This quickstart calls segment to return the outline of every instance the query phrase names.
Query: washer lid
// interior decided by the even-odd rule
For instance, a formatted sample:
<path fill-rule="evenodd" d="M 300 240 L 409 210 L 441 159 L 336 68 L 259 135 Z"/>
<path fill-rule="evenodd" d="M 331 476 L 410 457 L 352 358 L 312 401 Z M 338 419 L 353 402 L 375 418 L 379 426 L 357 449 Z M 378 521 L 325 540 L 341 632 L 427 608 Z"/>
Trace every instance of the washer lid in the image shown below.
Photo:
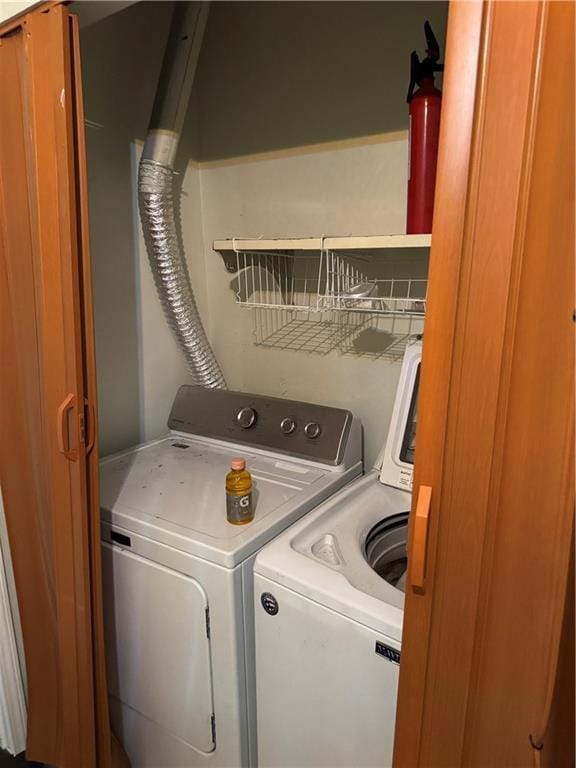
<path fill-rule="evenodd" d="M 418 338 L 408 345 L 405 352 L 390 425 L 385 445 L 378 458 L 375 467 L 380 473 L 380 482 L 404 490 L 412 491 L 412 481 L 417 420 L 417 404 L 422 345 L 422 341 Z"/>

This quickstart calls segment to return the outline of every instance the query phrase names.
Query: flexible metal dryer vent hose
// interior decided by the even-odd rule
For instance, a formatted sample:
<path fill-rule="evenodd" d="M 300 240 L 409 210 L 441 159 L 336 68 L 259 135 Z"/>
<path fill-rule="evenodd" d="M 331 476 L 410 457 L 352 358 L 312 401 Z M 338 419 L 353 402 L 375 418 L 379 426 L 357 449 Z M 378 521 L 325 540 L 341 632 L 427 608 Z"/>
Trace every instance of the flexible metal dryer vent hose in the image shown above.
<path fill-rule="evenodd" d="M 209 2 L 188 3 L 176 2 L 168 41 L 148 134 L 139 166 L 138 191 L 140 214 L 150 264 L 165 316 L 185 356 L 187 364 L 196 382 L 208 388 L 226 388 L 224 378 L 207 337 L 199 314 L 189 276 L 185 256 L 178 236 L 174 195 L 174 162 L 190 94 L 208 12 Z"/>

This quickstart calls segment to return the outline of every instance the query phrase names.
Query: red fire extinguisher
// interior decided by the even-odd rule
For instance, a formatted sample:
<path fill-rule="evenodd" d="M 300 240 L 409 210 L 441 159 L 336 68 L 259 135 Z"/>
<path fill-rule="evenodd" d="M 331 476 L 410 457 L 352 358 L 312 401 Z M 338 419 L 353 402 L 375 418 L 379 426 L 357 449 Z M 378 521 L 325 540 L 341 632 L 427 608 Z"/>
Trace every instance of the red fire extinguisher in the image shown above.
<path fill-rule="evenodd" d="M 427 44 L 427 56 L 421 62 L 415 50 L 411 55 L 411 76 L 407 99 L 410 117 L 408 201 L 407 210 L 407 234 L 431 233 L 432 223 L 442 93 L 434 84 L 434 73 L 443 70 L 443 66 L 437 62 L 440 57 L 439 45 L 427 20 L 424 27 Z M 419 88 L 414 92 L 415 85 Z"/>

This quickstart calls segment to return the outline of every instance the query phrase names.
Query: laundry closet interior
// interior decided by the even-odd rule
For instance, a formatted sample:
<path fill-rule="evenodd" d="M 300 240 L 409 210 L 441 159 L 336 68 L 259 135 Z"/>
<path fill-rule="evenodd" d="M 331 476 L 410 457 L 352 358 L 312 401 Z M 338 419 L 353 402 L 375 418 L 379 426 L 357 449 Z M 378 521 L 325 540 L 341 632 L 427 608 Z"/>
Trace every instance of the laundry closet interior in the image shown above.
<path fill-rule="evenodd" d="M 573 406 L 573 295 L 573 234 L 572 113 L 573 4 L 548 2 L 116 2 L 45 0 L 33 4 L 0 2 L 0 352 L 9 362 L 0 378 L 2 549 L 0 599 L 11 658 L 0 653 L 0 745 L 54 768 L 351 768 L 364 766 L 562 764 L 555 756 L 571 739 L 552 732 L 571 711 L 563 700 L 569 638 L 574 443 L 566 415 Z M 11 685 L 1 676 L 9 660 Z"/>
<path fill-rule="evenodd" d="M 134 768 L 190 768 L 194 766 L 391 765 L 406 572 L 406 538 L 411 499 L 420 358 L 426 311 L 437 128 L 427 226 L 407 228 L 411 95 L 432 73 L 416 75 L 414 62 L 429 57 L 441 89 L 448 10 L 446 2 L 83 2 L 48 5 L 30 16 L 32 43 L 64 49 L 56 77 L 64 76 L 59 103 L 68 121 L 69 200 L 76 228 L 70 247 L 75 316 L 67 321 L 82 351 L 80 411 L 73 391 L 58 407 L 58 454 L 82 473 L 76 504 L 86 509 L 93 639 L 97 731 L 109 719 Z M 252 476 L 249 495 L 238 496 L 235 521 L 227 472 L 244 464 Z M 29 757 L 56 764 L 60 756 L 33 739 Z M 77 435 L 73 412 L 81 413 Z"/>
<path fill-rule="evenodd" d="M 315 312 L 317 300 L 319 251 L 295 251 L 296 297 L 282 293 L 282 282 L 287 280 L 283 247 L 269 252 L 267 271 L 242 268 L 263 263 L 263 256 L 214 250 L 214 241 L 236 238 L 235 246 L 243 251 L 242 239 L 316 238 L 316 249 L 322 238 L 405 234 L 408 167 L 408 106 L 406 102 L 412 49 L 425 56 L 424 21 L 429 20 L 444 56 L 447 2 L 239 3 L 218 2 L 211 5 L 176 163 L 180 227 L 191 281 L 206 331 L 230 389 L 328 404 L 352 410 L 363 421 L 365 460 L 372 465 L 387 434 L 406 335 L 421 332 L 429 247 L 377 248 L 333 252 L 343 271 L 352 270 L 382 282 L 379 294 L 398 298 L 391 302 L 357 301 L 323 301 L 324 312 Z M 136 171 L 150 116 L 172 13 L 171 3 L 140 2 L 95 23 L 89 23 L 90 2 L 80 6 L 97 365 L 100 451 L 102 456 L 163 434 L 176 388 L 190 379 L 184 360 L 165 322 L 149 268 L 138 215 Z M 359 282 L 349 277 L 340 292 Z M 252 302 L 261 305 L 250 310 L 240 304 Z"/>
<path fill-rule="evenodd" d="M 276 598 L 256 583 L 263 604 L 252 608 L 254 558 L 262 544 L 364 470 L 380 467 L 406 349 L 421 337 L 425 317 L 430 230 L 407 235 L 410 53 L 415 49 L 422 59 L 428 45 L 423 26 L 428 21 L 444 57 L 448 4 L 412 2 L 257 3 L 215 2 L 209 8 L 174 165 L 177 235 L 206 334 L 229 390 L 333 408 L 305 426 L 308 443 L 345 411 L 338 457 L 302 455 L 320 462 L 311 469 L 277 462 L 275 470 L 255 461 L 242 443 L 237 447 L 256 475 L 256 527 L 264 514 L 272 526 L 266 538 L 240 545 L 222 528 L 225 466 L 196 477 L 197 487 L 178 469 L 172 482 L 199 496 L 219 524 L 189 523 L 184 512 L 162 511 L 162 505 L 183 504 L 169 485 L 177 442 L 104 461 L 101 466 L 105 622 L 112 722 L 134 766 L 173 765 L 317 764 L 318 752 L 332 765 L 391 761 L 401 620 L 386 643 L 387 622 L 381 623 L 374 654 L 374 627 L 357 639 L 352 619 L 342 631 L 341 645 L 358 642 L 359 673 L 373 680 L 372 705 L 382 692 L 383 731 L 360 710 L 354 716 L 343 690 L 335 713 L 318 708 L 318 719 L 304 718 L 318 735 L 315 750 L 294 711 L 272 713 L 279 681 L 267 672 L 266 647 L 279 644 L 264 631 L 254 647 L 254 610 L 274 614 Z M 201 398 L 174 399 L 181 385 L 197 384 L 166 320 L 149 263 L 139 207 L 138 174 L 173 14 L 172 3 L 142 2 L 100 19 L 102 6 L 88 2 L 80 5 L 80 19 L 97 370 L 100 456 L 105 457 L 161 437 L 187 420 L 195 433 Z M 129 509 L 139 505 L 151 516 L 193 529 L 197 544 L 182 547 L 191 556 L 205 557 L 203 536 L 226 542 L 214 561 L 227 578 L 172 555 L 156 540 L 179 550 L 179 541 L 153 528 L 147 516 L 134 525 Z M 348 723 L 349 733 L 330 753 L 320 733 L 332 717 Z M 401 513 L 402 543 L 391 546 L 405 564 L 405 530 L 411 500 L 400 491 L 391 511 Z M 277 512 L 266 483 L 273 476 L 294 510 L 274 523 Z M 293 405 L 278 416 L 284 438 L 303 429 Z M 321 537 L 310 552 L 338 559 L 342 543 Z M 157 615 L 183 639 L 174 646 L 152 627 Z M 316 640 L 291 638 L 289 648 L 324 643 L 321 616 Z M 237 420 L 271 406 L 239 402 Z M 311 656 L 311 685 L 330 686 L 330 669 L 316 676 Z M 378 503 L 365 535 L 391 512 Z M 207 640 L 190 627 L 204 611 L 207 617 Z M 243 630 L 224 614 L 226 599 L 234 612 L 242 611 Z M 324 473 L 321 463 L 329 458 L 340 473 Z M 220 437 L 218 416 L 204 434 Z M 172 665 L 157 662 L 167 642 Z M 294 679 L 294 696 L 306 698 L 307 673 L 301 692 Z M 181 573 L 195 583 L 186 597 Z M 375 549 L 390 546 L 388 528 Z M 150 561 L 178 577 L 159 576 Z M 290 461 L 301 449 L 280 447 Z M 223 634 L 232 645 L 226 654 L 234 664 L 222 653 Z M 399 591 L 390 598 L 396 609 L 403 603 Z M 175 608 L 163 614 L 168 593 Z M 299 751 L 289 746 L 297 730 Z M 261 677 L 257 698 L 254 666 Z M 194 649 L 189 664 L 185 643 Z"/>

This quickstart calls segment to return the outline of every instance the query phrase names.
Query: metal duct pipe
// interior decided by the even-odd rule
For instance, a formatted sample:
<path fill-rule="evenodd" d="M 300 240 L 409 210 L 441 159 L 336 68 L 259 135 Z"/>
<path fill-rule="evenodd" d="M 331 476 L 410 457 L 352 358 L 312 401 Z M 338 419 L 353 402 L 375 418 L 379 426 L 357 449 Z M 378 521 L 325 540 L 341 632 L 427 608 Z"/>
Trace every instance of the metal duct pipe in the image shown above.
<path fill-rule="evenodd" d="M 196 69 L 209 8 L 209 2 L 175 2 L 173 17 L 148 133 L 139 166 L 138 190 L 140 214 L 151 268 L 165 315 L 185 356 L 189 368 L 197 383 L 210 388 L 226 388 L 225 380 L 206 335 L 197 307 L 188 272 L 185 256 L 178 237 L 174 196 L 174 163 Z"/>

